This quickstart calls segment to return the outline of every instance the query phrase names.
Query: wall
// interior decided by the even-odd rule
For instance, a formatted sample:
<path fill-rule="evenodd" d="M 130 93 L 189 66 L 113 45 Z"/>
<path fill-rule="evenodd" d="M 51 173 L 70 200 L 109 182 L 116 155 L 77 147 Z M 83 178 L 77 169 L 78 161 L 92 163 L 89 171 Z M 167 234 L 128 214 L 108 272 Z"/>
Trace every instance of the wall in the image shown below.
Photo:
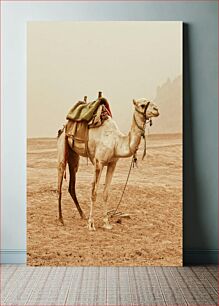
<path fill-rule="evenodd" d="M 12 263 L 25 262 L 26 236 L 26 175 L 25 171 L 26 155 L 26 22 L 30 20 L 179 20 L 185 22 L 184 29 L 184 263 L 217 263 L 218 238 L 217 178 L 217 109 L 218 93 L 217 89 L 218 75 L 218 28 L 217 24 L 218 10 L 218 5 L 216 1 L 170 1 L 86 2 L 59 1 L 55 2 L 4 1 L 2 5 L 2 71 L 3 75 L 2 84 L 2 139 L 2 156 L 1 229 L 1 261 L 5 263 Z"/>

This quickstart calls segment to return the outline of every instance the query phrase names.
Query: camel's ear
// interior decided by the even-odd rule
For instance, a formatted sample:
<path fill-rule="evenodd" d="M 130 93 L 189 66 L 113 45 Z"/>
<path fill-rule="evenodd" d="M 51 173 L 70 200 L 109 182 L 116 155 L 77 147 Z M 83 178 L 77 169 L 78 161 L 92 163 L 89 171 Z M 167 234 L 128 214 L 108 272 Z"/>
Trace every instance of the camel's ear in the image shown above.
<path fill-rule="evenodd" d="M 136 107 L 137 105 L 137 103 L 135 99 L 133 99 L 133 103 Z"/>

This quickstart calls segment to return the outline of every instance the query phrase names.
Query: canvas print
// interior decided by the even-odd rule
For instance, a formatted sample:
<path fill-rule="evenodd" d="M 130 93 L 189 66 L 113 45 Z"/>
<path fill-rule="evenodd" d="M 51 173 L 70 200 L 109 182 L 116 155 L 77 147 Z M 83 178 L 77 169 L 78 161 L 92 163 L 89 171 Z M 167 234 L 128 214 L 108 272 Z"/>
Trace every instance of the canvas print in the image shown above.
<path fill-rule="evenodd" d="M 27 26 L 27 264 L 36 266 L 182 266 L 182 56 L 182 22 L 29 22 Z"/>

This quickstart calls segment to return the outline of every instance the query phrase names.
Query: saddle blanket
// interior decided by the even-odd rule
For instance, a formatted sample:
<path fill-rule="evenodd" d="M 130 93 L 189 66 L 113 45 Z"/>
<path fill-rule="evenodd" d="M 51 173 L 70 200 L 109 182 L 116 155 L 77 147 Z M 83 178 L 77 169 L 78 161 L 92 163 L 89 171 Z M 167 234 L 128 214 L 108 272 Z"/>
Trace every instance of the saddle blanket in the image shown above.
<path fill-rule="evenodd" d="M 108 101 L 104 98 L 100 98 L 92 102 L 87 103 L 83 101 L 79 101 L 72 107 L 68 113 L 66 118 L 67 120 L 80 121 L 84 121 L 88 122 L 92 120 L 93 117 L 100 105 L 104 105 L 108 113 L 108 115 L 112 117 L 112 114 L 109 105 Z"/>
<path fill-rule="evenodd" d="M 72 148 L 76 148 L 79 153 L 87 155 L 88 151 L 87 152 L 88 138 L 88 129 L 95 128 L 102 125 L 105 120 L 110 116 L 112 116 L 108 102 L 105 98 L 101 98 L 93 102 L 87 103 L 83 101 L 80 101 L 75 104 L 69 112 L 67 116 L 68 121 L 65 127 L 65 132 L 67 137 L 72 137 Z"/>

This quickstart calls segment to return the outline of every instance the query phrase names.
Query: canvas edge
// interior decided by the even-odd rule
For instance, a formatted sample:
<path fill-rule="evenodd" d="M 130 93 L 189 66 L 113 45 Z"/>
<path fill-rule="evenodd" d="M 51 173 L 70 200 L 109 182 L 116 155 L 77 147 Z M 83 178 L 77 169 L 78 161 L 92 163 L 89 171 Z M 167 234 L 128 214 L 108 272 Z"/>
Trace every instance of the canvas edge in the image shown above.
<path fill-rule="evenodd" d="M 211 264 L 218 264 L 218 254 L 219 250 L 217 249 L 188 249 L 183 251 L 183 264 L 186 265 L 197 265 L 206 264 L 204 265 Z M 22 250 L 18 249 L 16 250 L 6 249 L 4 250 L 0 250 L 0 256 L 1 258 L 0 263 L 3 264 L 26 264 L 26 250 Z"/>

